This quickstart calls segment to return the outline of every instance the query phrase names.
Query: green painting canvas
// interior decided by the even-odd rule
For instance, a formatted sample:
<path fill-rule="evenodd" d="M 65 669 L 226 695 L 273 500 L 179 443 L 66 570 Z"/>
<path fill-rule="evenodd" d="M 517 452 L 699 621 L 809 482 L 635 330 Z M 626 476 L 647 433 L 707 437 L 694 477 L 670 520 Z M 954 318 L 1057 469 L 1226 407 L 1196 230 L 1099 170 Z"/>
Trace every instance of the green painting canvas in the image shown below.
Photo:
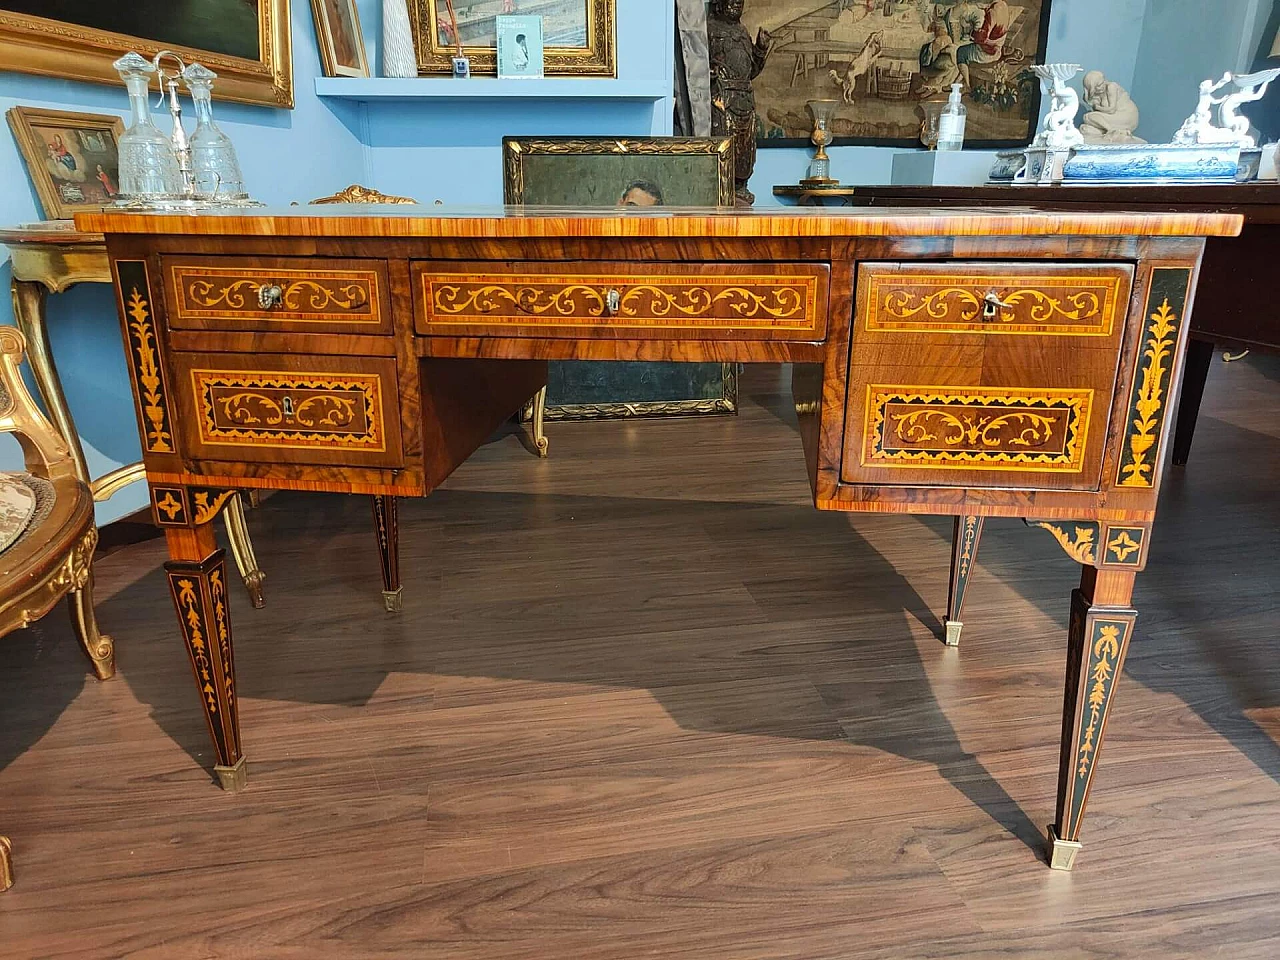
<path fill-rule="evenodd" d="M 721 141 L 672 138 L 621 140 L 615 138 L 542 139 L 505 141 L 505 201 L 525 205 L 592 207 L 681 206 L 713 207 L 732 203 L 732 159 Z M 737 412 L 737 365 L 716 363 L 610 362 L 552 362 L 548 382 L 548 419 L 588 419 L 636 416 L 675 416 Z"/>

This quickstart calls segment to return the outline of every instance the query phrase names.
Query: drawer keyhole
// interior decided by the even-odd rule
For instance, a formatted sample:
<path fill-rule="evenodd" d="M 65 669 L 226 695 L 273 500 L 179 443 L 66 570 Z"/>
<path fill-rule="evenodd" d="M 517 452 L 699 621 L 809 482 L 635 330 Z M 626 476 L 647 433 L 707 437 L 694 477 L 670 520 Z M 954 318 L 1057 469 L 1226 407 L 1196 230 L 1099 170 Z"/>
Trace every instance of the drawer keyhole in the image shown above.
<path fill-rule="evenodd" d="M 610 289 L 606 295 L 605 302 L 607 311 L 610 315 L 614 315 L 620 310 L 621 298 L 619 291 L 615 289 Z"/>
<path fill-rule="evenodd" d="M 289 396 L 284 396 L 282 405 L 284 413 L 286 417 L 292 418 L 295 414 L 293 399 Z"/>
<path fill-rule="evenodd" d="M 1000 309 L 1012 309 L 1012 304 L 1002 301 L 999 296 L 995 291 L 988 291 L 983 299 L 982 312 L 982 319 L 986 321 L 997 319 Z"/>
<path fill-rule="evenodd" d="M 281 286 L 277 284 L 262 284 L 258 290 L 258 301 L 262 309 L 266 310 L 280 305 L 283 300 L 283 290 Z"/>

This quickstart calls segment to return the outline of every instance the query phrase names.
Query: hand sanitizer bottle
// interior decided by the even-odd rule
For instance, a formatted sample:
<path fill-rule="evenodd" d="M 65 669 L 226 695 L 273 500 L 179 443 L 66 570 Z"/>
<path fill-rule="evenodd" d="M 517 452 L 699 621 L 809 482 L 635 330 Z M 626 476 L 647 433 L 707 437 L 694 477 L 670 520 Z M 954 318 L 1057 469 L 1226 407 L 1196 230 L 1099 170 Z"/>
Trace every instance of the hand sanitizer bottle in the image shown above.
<path fill-rule="evenodd" d="M 961 83 L 952 84 L 949 100 L 939 119 L 938 137 L 936 147 L 937 151 L 960 151 L 963 145 L 967 110 L 961 99 Z"/>

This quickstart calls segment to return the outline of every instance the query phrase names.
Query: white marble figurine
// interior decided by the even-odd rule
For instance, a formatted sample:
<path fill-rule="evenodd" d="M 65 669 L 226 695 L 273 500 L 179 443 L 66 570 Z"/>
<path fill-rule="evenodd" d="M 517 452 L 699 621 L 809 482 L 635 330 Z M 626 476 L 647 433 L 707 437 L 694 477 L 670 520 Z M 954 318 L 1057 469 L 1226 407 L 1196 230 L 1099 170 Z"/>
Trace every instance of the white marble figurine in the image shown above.
<path fill-rule="evenodd" d="M 1084 99 L 1090 110 L 1084 114 L 1080 124 L 1080 130 L 1085 143 L 1098 144 L 1142 144 L 1146 141 L 1134 135 L 1139 119 L 1139 110 L 1129 94 L 1120 84 L 1106 79 L 1101 70 L 1090 70 L 1083 76 Z"/>
<path fill-rule="evenodd" d="M 1056 64 L 1033 65 L 1029 67 L 1041 81 L 1042 90 L 1052 96 L 1051 107 L 1044 120 L 1043 128 L 1032 145 L 1054 150 L 1064 150 L 1084 142 L 1084 138 L 1074 122 L 1080 103 L 1079 94 L 1066 83 L 1080 71 L 1080 64 Z"/>

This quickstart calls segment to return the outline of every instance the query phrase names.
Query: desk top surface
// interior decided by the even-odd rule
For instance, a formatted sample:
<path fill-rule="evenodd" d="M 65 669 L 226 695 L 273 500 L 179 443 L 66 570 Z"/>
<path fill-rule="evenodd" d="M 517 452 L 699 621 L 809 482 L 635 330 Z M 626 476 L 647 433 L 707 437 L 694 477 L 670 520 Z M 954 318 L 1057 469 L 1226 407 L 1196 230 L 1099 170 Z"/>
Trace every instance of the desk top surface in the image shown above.
<path fill-rule="evenodd" d="M 1243 225 L 1239 215 L 1207 213 L 1045 211 L 1027 207 L 886 208 L 845 210 L 822 208 L 655 208 L 453 207 L 406 205 L 335 204 L 316 207 L 266 208 L 191 214 L 161 214 L 108 211 L 76 215 L 75 228 L 92 233 L 224 236 L 519 239 L 526 238 L 836 238 L 927 236 L 1235 236 Z"/>

